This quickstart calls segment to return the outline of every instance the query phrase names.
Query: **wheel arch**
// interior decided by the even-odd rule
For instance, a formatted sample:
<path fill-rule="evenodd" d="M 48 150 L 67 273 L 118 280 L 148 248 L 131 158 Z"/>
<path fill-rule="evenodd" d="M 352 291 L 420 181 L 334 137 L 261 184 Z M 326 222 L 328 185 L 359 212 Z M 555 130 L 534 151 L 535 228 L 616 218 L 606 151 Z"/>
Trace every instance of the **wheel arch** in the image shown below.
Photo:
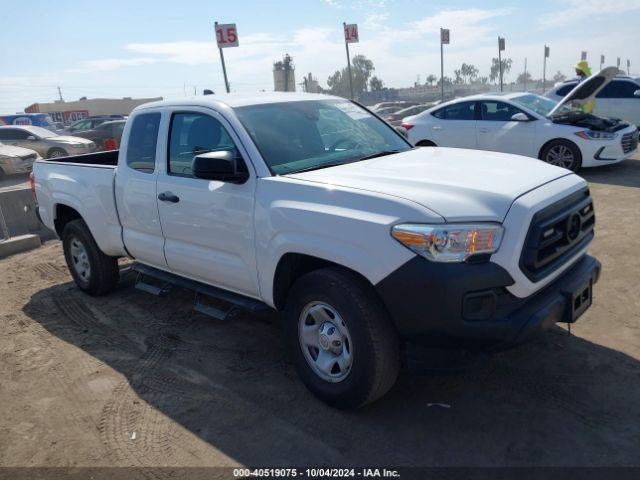
<path fill-rule="evenodd" d="M 66 225 L 70 222 L 74 220 L 79 219 L 84 220 L 81 214 L 74 208 L 65 204 L 59 203 L 54 206 L 54 222 L 55 230 L 59 238 L 62 238 L 62 234 Z"/>
<path fill-rule="evenodd" d="M 292 252 L 288 252 L 281 256 L 276 267 L 273 280 L 273 301 L 274 305 L 277 310 L 283 310 L 288 292 L 297 280 L 304 275 L 313 271 L 329 267 L 336 267 L 342 269 L 358 276 L 373 288 L 373 284 L 363 275 L 353 269 L 329 260 L 319 257 L 307 254 Z"/>
<path fill-rule="evenodd" d="M 437 144 L 431 140 L 425 139 L 423 139 L 419 141 L 414 145 L 421 147 L 437 147 Z"/>

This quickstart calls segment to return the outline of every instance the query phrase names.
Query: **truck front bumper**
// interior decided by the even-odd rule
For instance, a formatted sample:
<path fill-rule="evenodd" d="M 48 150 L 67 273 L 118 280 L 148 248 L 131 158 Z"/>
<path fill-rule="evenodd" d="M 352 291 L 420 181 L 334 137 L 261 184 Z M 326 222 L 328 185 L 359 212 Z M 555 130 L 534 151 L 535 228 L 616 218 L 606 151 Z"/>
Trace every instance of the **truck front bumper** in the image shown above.
<path fill-rule="evenodd" d="M 573 322 L 591 305 L 592 287 L 598 280 L 600 272 L 600 263 L 593 257 L 585 255 L 553 282 L 527 298 L 517 298 L 505 289 L 514 282 L 506 270 L 494 263 L 489 262 L 476 264 L 448 264 L 431 262 L 421 257 L 415 257 L 376 285 L 378 291 L 401 335 L 408 342 L 440 347 L 460 347 L 474 349 L 503 349 L 523 343 L 548 329 L 558 322 Z"/>

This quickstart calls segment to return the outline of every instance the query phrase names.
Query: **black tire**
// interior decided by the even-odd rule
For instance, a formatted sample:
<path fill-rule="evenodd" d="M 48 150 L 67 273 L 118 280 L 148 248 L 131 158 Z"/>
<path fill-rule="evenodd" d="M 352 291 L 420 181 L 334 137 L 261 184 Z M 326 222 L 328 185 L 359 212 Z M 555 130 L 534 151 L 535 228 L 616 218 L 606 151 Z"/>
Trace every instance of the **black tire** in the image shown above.
<path fill-rule="evenodd" d="M 65 150 L 61 148 L 56 147 L 51 149 L 47 152 L 47 158 L 49 159 L 54 158 L 67 157 L 69 153 Z"/>
<path fill-rule="evenodd" d="M 371 286 L 364 280 L 355 274 L 339 267 L 330 267 L 308 273 L 296 281 L 288 295 L 284 313 L 285 340 L 288 353 L 300 377 L 309 390 L 326 403 L 340 409 L 357 408 L 380 398 L 395 384 L 401 365 L 400 346 L 398 334 L 385 308 Z M 306 306 L 315 302 L 321 302 L 329 305 L 336 310 L 345 322 L 350 334 L 352 345 L 352 364 L 345 378 L 337 383 L 333 383 L 320 377 L 313 369 L 305 357 L 299 338 L 299 321 Z"/>
<path fill-rule="evenodd" d="M 105 255 L 97 245 L 86 223 L 81 218 L 68 222 L 64 228 L 62 237 L 65 259 L 70 272 L 78 288 L 91 295 L 96 296 L 104 295 L 112 291 L 116 288 L 119 278 L 119 271 L 116 257 Z M 72 252 L 72 242 L 79 242 L 85 250 L 90 273 L 83 277 L 74 265 L 76 261 Z"/>
<path fill-rule="evenodd" d="M 550 160 L 550 152 L 555 149 L 564 147 L 570 150 L 573 156 L 573 160 L 571 164 L 563 167 L 575 172 L 581 168 L 582 160 L 580 149 L 573 142 L 563 139 L 558 139 L 548 142 L 542 149 L 539 158 L 547 163 L 555 164 Z"/>
<path fill-rule="evenodd" d="M 0 168 L 0 180 L 3 180 L 5 177 L 6 176 L 2 168 Z"/>
<path fill-rule="evenodd" d="M 436 147 L 436 145 L 434 142 L 427 140 L 422 140 L 418 142 L 417 142 L 416 146 L 421 147 Z"/>

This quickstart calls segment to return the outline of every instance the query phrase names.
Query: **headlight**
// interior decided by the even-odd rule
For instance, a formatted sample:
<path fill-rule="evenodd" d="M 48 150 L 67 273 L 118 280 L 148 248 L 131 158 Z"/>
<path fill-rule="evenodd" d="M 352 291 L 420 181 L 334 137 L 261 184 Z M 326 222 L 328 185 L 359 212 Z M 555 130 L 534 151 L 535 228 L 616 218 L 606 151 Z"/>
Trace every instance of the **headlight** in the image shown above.
<path fill-rule="evenodd" d="M 462 262 L 472 256 L 480 254 L 491 254 L 498 250 L 504 231 L 502 225 L 489 223 L 483 224 L 446 224 L 438 225 L 416 224 L 405 224 L 397 225 L 392 228 L 392 236 L 406 247 L 429 260 L 439 262 Z"/>
<path fill-rule="evenodd" d="M 9 165 L 11 165 L 14 160 L 18 159 L 18 157 L 7 155 L 0 155 L 0 164 Z"/>
<path fill-rule="evenodd" d="M 584 131 L 576 132 L 575 135 L 587 140 L 608 140 L 613 139 L 617 137 L 617 133 L 598 131 L 586 130 Z"/>

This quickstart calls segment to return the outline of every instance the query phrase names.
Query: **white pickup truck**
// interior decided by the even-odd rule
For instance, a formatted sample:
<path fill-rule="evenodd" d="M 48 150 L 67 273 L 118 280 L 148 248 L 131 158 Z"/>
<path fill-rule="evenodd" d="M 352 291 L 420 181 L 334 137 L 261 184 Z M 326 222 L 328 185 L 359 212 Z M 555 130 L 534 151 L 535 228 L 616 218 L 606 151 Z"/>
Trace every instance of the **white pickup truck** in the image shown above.
<path fill-rule="evenodd" d="M 35 162 L 34 185 L 41 220 L 61 237 L 68 266 L 79 289 L 96 296 L 112 291 L 118 282 L 117 257 L 131 257 L 142 277 L 140 287 L 158 293 L 164 290 L 147 279 L 187 286 L 239 308 L 282 310 L 286 347 L 307 388 L 328 403 L 341 408 L 359 407 L 380 397 L 393 386 L 407 345 L 418 344 L 480 348 L 503 348 L 524 342 L 558 322 L 573 322 L 591 305 L 592 287 L 599 277 L 600 263 L 586 253 L 594 234 L 594 206 L 585 181 L 570 171 L 529 158 L 492 152 L 442 148 L 413 148 L 397 131 L 362 106 L 338 97 L 304 94 L 266 94 L 247 97 L 204 97 L 200 99 L 149 103 L 135 109 L 127 121 L 119 151 Z M 199 300 L 196 307 L 224 319 L 224 314 Z"/>

